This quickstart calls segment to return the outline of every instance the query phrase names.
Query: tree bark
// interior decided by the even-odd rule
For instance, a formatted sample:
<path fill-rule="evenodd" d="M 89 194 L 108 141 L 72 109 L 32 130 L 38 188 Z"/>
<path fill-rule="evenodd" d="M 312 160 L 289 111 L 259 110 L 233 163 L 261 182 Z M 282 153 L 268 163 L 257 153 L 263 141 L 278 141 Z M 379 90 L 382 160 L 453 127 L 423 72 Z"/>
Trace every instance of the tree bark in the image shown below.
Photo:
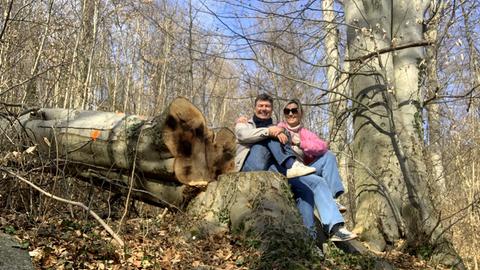
<path fill-rule="evenodd" d="M 176 98 L 161 115 L 150 120 L 134 115 L 130 115 L 102 112 L 56 109 L 42 109 L 34 113 L 21 118 L 20 122 L 28 138 L 38 145 L 41 152 L 68 162 L 73 162 L 102 168 L 106 168 L 110 171 L 128 175 L 133 170 L 145 177 L 177 182 L 189 186 L 203 186 L 217 178 L 217 176 L 233 169 L 233 161 L 235 146 L 235 136 L 229 129 L 221 129 L 215 133 L 207 128 L 205 119 L 198 109 L 187 100 L 183 98 Z"/>
<path fill-rule="evenodd" d="M 373 249 L 382 250 L 401 239 L 406 239 L 408 247 L 415 248 L 425 245 L 431 245 L 441 253 L 440 262 L 450 265 L 461 264 L 448 241 L 444 237 L 438 214 L 433 209 L 427 186 L 425 160 L 422 154 L 423 146 L 423 133 L 420 106 L 422 99 L 419 89 L 419 65 L 424 56 L 422 47 L 405 47 L 400 50 L 378 53 L 375 58 L 356 62 L 352 71 L 358 74 L 353 76 L 351 83 L 356 109 L 354 120 L 355 139 L 354 150 L 358 165 L 355 172 L 358 185 L 356 189 L 357 199 L 356 230 L 360 232 L 362 237 Z M 361 59 L 365 55 L 382 49 L 421 41 L 423 36 L 422 23 L 427 1 L 417 1 L 409 2 L 385 0 L 381 1 L 345 1 L 346 20 L 349 27 L 347 34 L 348 48 L 350 59 Z"/>
<path fill-rule="evenodd" d="M 324 41 L 326 50 L 327 72 L 329 107 L 330 112 L 329 119 L 329 149 L 335 153 L 337 157 L 339 168 L 339 172 L 342 178 L 350 183 L 349 174 L 349 164 L 351 160 L 347 155 L 349 145 L 348 140 L 348 134 L 347 119 L 349 116 L 346 97 L 348 96 L 348 75 L 342 72 L 342 68 L 340 64 L 339 39 L 339 30 L 337 26 L 337 22 L 335 17 L 334 4 L 334 0 L 323 0 L 322 3 L 323 16 L 326 23 L 326 32 Z M 355 207 L 351 199 L 349 206 L 352 214 Z M 343 70 L 348 71 L 349 62 L 344 62 Z M 347 192 L 351 184 L 346 184 Z"/>
<path fill-rule="evenodd" d="M 443 194 L 446 189 L 446 184 L 445 169 L 443 164 L 443 160 L 441 138 L 441 105 L 436 103 L 428 104 L 428 120 L 429 156 L 428 155 L 430 166 L 428 168 L 433 177 L 433 181 L 438 189 L 440 194 Z M 425 39 L 431 41 L 433 45 L 426 47 L 426 72 L 428 83 L 427 89 L 429 98 L 444 93 L 440 86 L 437 73 L 437 67 L 438 33 L 438 29 L 440 25 L 440 20 L 443 13 L 444 4 L 433 0 L 431 0 L 429 10 L 432 15 L 427 26 L 427 30 L 424 34 Z"/>
<path fill-rule="evenodd" d="M 244 238 L 246 242 L 252 243 L 262 252 L 261 257 L 254 269 L 316 269 L 320 267 L 318 259 L 313 252 L 314 243 L 307 234 L 294 203 L 287 180 L 281 174 L 270 172 L 242 172 L 221 175 L 218 181 L 210 183 L 205 191 L 194 198 L 187 209 L 189 215 L 196 216 L 207 222 L 203 226 L 209 231 L 220 231 L 229 229 L 236 234 Z"/>

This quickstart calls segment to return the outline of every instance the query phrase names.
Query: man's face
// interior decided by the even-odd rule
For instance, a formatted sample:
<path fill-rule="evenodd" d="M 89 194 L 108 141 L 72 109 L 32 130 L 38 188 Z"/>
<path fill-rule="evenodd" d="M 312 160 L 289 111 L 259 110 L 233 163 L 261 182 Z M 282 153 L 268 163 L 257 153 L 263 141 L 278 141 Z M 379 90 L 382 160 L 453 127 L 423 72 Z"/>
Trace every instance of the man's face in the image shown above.
<path fill-rule="evenodd" d="M 259 119 L 266 120 L 270 119 L 272 115 L 272 105 L 269 101 L 265 100 L 258 100 L 255 106 L 255 114 Z"/>

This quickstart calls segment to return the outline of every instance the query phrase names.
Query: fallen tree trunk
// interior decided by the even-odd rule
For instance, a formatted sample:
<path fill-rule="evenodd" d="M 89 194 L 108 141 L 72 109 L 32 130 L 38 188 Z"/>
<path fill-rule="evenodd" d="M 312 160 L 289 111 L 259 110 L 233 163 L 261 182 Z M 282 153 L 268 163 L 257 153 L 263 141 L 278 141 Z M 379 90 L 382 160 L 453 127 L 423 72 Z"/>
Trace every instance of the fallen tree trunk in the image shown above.
<path fill-rule="evenodd" d="M 218 175 L 233 169 L 233 161 L 235 146 L 235 136 L 229 129 L 221 129 L 216 133 L 207 128 L 205 119 L 199 110 L 185 98 L 176 98 L 160 116 L 148 120 L 140 116 L 117 113 L 60 109 L 42 109 L 21 117 L 19 121 L 27 138 L 37 145 L 40 152 L 68 161 L 73 161 L 109 169 L 115 169 L 127 175 L 134 169 L 145 177 L 160 179 L 164 181 L 176 181 L 189 186 L 204 186 L 209 182 L 215 180 Z"/>
<path fill-rule="evenodd" d="M 55 170 L 65 170 L 68 174 L 78 176 L 97 185 L 104 185 L 106 181 L 117 191 L 124 193 L 129 192 L 136 198 L 155 204 L 161 204 L 176 208 L 183 209 L 191 198 L 200 191 L 197 187 L 205 187 L 208 183 L 217 179 L 218 175 L 231 171 L 234 167 L 235 136 L 228 128 L 222 128 L 214 131 L 208 128 L 204 116 L 194 105 L 184 98 L 176 98 L 160 116 L 149 119 L 139 116 L 119 113 L 65 109 L 37 109 L 14 120 L 8 119 L 0 122 L 2 133 L 6 135 L 2 140 L 7 139 L 13 143 L 13 135 L 20 135 L 23 146 L 28 147 L 34 144 L 42 157 L 54 160 Z M 13 131 L 6 131 L 13 127 Z"/>

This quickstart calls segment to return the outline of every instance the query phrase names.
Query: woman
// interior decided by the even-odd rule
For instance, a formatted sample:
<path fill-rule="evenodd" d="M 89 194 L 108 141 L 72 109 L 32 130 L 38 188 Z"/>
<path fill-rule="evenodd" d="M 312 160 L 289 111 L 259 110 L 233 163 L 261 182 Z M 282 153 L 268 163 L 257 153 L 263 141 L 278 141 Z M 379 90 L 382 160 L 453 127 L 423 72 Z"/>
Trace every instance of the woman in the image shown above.
<path fill-rule="evenodd" d="M 283 128 L 288 131 L 291 139 L 290 142 L 292 149 L 298 160 L 309 166 L 316 168 L 316 174 L 322 177 L 326 180 L 333 197 L 335 199 L 344 193 L 344 187 L 340 175 L 339 175 L 336 157 L 332 152 L 328 151 L 328 146 L 326 142 L 321 139 L 314 133 L 302 126 L 301 121 L 303 114 L 301 104 L 297 99 L 289 100 L 283 109 L 285 121 L 277 124 L 278 126 Z M 342 212 L 346 211 L 345 206 L 340 206 L 339 210 Z"/>
<path fill-rule="evenodd" d="M 331 241 L 346 241 L 357 237 L 358 236 L 344 228 L 344 221 L 334 199 L 344 193 L 344 188 L 339 174 L 335 155 L 328 150 L 328 145 L 315 134 L 302 126 L 301 119 L 303 114 L 301 104 L 297 99 L 289 100 L 284 108 L 285 122 L 281 122 L 277 125 L 288 131 L 289 136 L 285 135 L 278 137 L 282 143 L 290 142 L 293 152 L 298 160 L 316 169 L 316 174 L 305 176 L 298 178 L 298 182 L 290 181 L 293 191 L 297 198 L 297 205 L 300 210 L 306 226 L 312 229 L 314 225 L 313 214 L 313 207 L 316 206 L 325 229 L 332 236 Z M 312 196 L 305 195 L 306 186 L 311 191 Z"/>

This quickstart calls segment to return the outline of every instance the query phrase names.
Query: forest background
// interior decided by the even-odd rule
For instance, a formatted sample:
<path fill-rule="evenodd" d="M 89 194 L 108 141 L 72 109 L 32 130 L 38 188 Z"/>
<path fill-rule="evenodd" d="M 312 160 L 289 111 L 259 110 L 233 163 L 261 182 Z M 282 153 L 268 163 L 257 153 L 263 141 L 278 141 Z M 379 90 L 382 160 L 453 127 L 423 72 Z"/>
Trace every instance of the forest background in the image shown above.
<path fill-rule="evenodd" d="M 410 13 L 391 12 L 385 19 L 376 16 L 375 9 L 389 8 L 401 10 L 389 1 L 201 1 L 176 1 L 164 0 L 148 1 L 58 0 L 24 1 L 2 0 L 0 6 L 0 103 L 2 116 L 17 114 L 27 108 L 52 107 L 125 112 L 151 117 L 160 114 L 175 97 L 185 96 L 202 111 L 211 128 L 232 127 L 237 116 L 251 114 L 254 98 L 259 93 L 267 92 L 275 98 L 275 118 L 281 120 L 280 109 L 286 99 L 300 98 L 306 110 L 305 125 L 330 142 L 331 149 L 337 153 L 342 174 L 348 190 L 342 201 L 349 208 L 348 220 L 352 227 L 370 228 L 363 211 L 367 198 L 362 197 L 361 187 L 365 178 L 359 169 L 382 178 L 381 169 L 372 164 L 388 164 L 387 145 L 358 145 L 366 136 L 359 131 L 359 110 L 377 114 L 371 103 L 365 103 L 360 94 L 368 77 L 382 78 L 385 94 L 395 96 L 406 88 L 417 96 L 408 100 L 417 110 L 411 114 L 421 148 L 405 155 L 417 155 L 424 167 L 421 179 L 427 188 L 421 192 L 432 203 L 436 217 L 440 221 L 466 265 L 473 268 L 479 259 L 480 184 L 477 180 L 479 175 L 480 109 L 479 105 L 480 67 L 479 35 L 480 9 L 478 1 L 397 1 L 415 9 L 421 16 L 415 17 Z M 44 214 L 50 211 L 27 196 L 13 201 L 11 193 L 19 187 L 10 185 L 8 190 L 2 190 L 2 207 Z M 388 77 L 395 70 L 387 65 L 405 52 L 412 55 L 412 49 L 416 55 L 414 78 Z M 372 246 L 381 250 L 403 237 L 387 233 L 386 239 L 368 239 Z M 0 150 L 6 154 L 20 147 L 11 140 L 4 140 Z M 59 184 L 51 190 L 69 197 L 68 188 Z M 393 156 L 400 157 L 402 153 L 396 150 L 395 131 L 392 136 Z M 405 175 L 403 168 L 392 170 L 394 174 Z M 397 123 L 400 118 L 393 116 L 386 123 Z M 361 51 L 355 46 L 355 42 L 366 44 Z M 390 29 L 383 26 L 385 20 L 391 20 Z M 46 179 L 30 177 L 46 185 Z M 400 131 L 398 140 L 404 142 Z"/>

